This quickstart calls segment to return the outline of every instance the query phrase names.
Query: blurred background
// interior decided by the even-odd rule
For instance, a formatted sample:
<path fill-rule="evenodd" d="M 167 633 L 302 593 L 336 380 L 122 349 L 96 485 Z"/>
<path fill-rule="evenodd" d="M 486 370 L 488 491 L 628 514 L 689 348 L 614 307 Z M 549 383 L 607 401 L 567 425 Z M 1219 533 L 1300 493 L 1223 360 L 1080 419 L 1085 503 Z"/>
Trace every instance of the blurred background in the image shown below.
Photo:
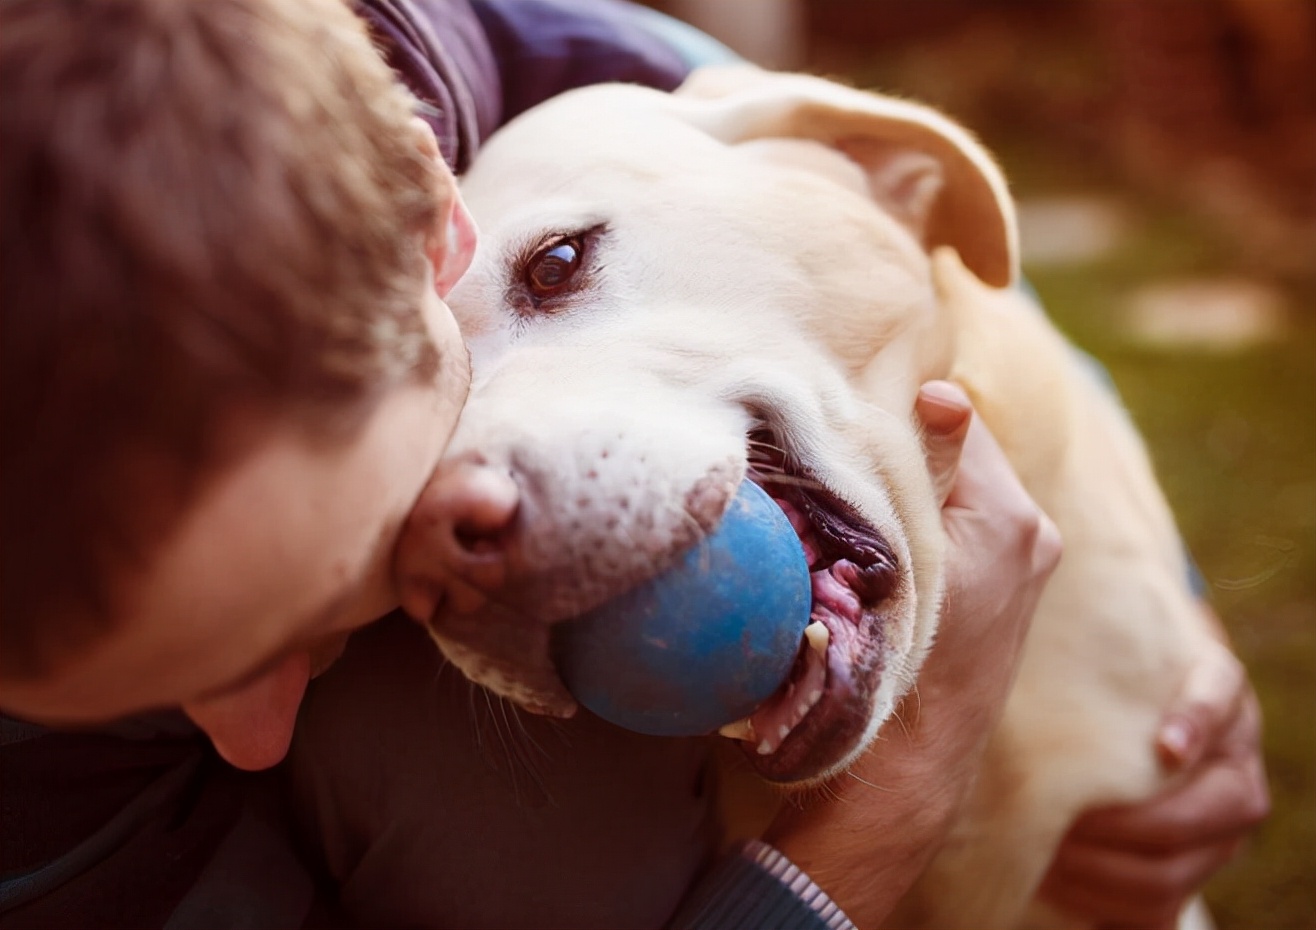
<path fill-rule="evenodd" d="M 970 127 L 998 155 L 1019 201 L 1026 274 L 1060 327 L 1107 366 L 1147 440 L 1183 532 L 1262 700 L 1273 813 L 1244 854 L 1207 887 L 1208 901 L 1221 930 L 1316 928 L 1316 0 L 653 0 L 652 5 L 701 27 L 751 59 L 772 67 L 806 70 L 934 104 Z"/>

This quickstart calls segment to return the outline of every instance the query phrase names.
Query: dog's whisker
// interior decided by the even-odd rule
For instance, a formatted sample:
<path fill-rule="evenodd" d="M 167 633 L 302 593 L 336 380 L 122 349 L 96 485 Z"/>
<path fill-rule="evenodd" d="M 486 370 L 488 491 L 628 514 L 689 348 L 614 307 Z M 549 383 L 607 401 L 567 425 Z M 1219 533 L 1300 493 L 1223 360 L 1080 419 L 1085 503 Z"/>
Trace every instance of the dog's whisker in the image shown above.
<path fill-rule="evenodd" d="M 825 782 L 817 786 L 817 798 L 814 800 L 819 800 L 829 803 L 848 803 L 848 801 L 831 782 Z"/>
<path fill-rule="evenodd" d="M 477 751 L 483 751 L 483 740 L 475 696 L 479 686 L 467 679 L 468 688 L 467 692 L 468 708 Z"/>
<path fill-rule="evenodd" d="M 525 740 L 539 755 L 545 758 L 549 757 L 548 752 L 535 737 L 524 720 L 522 708 L 512 703 L 511 708 L 511 717 L 517 725 Z"/>
<path fill-rule="evenodd" d="M 845 772 L 848 776 L 866 786 L 885 793 L 895 793 L 895 789 L 882 786 L 867 780 L 858 775 L 852 769 Z"/>
<path fill-rule="evenodd" d="M 506 764 L 507 773 L 512 785 L 515 803 L 519 806 L 521 802 L 520 782 L 518 778 L 517 769 L 507 738 L 499 724 L 499 718 L 495 712 L 493 700 L 495 696 L 488 689 L 483 689 L 485 698 L 494 732 L 498 739 Z M 503 699 L 499 698 L 500 706 Z"/>
<path fill-rule="evenodd" d="M 568 721 L 563 719 L 548 717 L 541 717 L 540 720 L 557 739 L 560 744 L 569 750 L 574 747 L 568 729 Z"/>
<path fill-rule="evenodd" d="M 499 706 L 506 729 L 508 743 L 514 754 L 508 753 L 509 768 L 518 765 L 522 768 L 532 784 L 548 802 L 555 805 L 555 801 L 547 788 L 542 775 L 526 743 L 533 741 L 518 714 L 519 708 L 506 698 L 499 697 Z M 512 725 L 513 720 L 518 725 L 519 733 L 513 730 Z"/>
<path fill-rule="evenodd" d="M 906 701 L 912 699 L 914 704 L 913 713 L 913 725 L 917 726 L 921 713 L 921 697 L 916 682 L 909 690 L 907 694 Z"/>
<path fill-rule="evenodd" d="M 912 736 L 911 730 L 903 718 L 901 711 L 901 707 L 897 706 L 891 715 L 900 726 L 904 735 L 908 738 Z"/>
<path fill-rule="evenodd" d="M 783 467 L 784 461 L 787 454 L 784 450 L 769 444 L 750 441 L 747 445 L 747 457 L 770 464 L 775 467 Z"/>
<path fill-rule="evenodd" d="M 792 476 L 783 471 L 757 468 L 751 464 L 746 473 L 746 478 L 766 487 L 774 482 L 787 483 Z"/>
<path fill-rule="evenodd" d="M 538 772 L 535 762 L 535 755 L 545 755 L 542 748 L 534 739 L 521 716 L 521 708 L 513 701 L 503 698 L 502 703 L 504 718 L 508 725 L 509 736 L 518 750 L 518 754 L 528 769 L 538 778 Z"/>
<path fill-rule="evenodd" d="M 780 484 L 799 487 L 811 490 L 826 490 L 825 485 L 815 479 L 782 473 L 775 475 L 766 475 L 760 476 L 760 480 L 764 483 Z"/>
<path fill-rule="evenodd" d="M 789 455 L 788 450 L 783 447 L 770 443 L 752 438 L 746 441 L 752 455 L 761 450 L 766 450 L 783 457 Z"/>

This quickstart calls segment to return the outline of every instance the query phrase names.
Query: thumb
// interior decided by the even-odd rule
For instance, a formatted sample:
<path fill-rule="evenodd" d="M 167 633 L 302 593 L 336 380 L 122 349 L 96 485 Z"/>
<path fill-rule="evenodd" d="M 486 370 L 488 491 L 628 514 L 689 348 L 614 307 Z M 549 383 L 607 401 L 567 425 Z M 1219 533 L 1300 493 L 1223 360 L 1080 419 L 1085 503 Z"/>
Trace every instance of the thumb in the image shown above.
<path fill-rule="evenodd" d="M 1157 736 L 1157 751 L 1163 763 L 1171 769 L 1184 769 L 1193 766 L 1239 712 L 1246 689 L 1246 675 L 1242 663 L 1221 643 L 1212 639 L 1190 670 L 1176 697 L 1163 717 Z"/>
<path fill-rule="evenodd" d="M 929 381 L 921 387 L 915 402 L 915 411 L 923 427 L 923 443 L 929 472 L 939 505 L 944 503 L 957 477 L 961 454 L 972 417 L 972 407 L 968 397 L 960 387 L 948 381 Z"/>

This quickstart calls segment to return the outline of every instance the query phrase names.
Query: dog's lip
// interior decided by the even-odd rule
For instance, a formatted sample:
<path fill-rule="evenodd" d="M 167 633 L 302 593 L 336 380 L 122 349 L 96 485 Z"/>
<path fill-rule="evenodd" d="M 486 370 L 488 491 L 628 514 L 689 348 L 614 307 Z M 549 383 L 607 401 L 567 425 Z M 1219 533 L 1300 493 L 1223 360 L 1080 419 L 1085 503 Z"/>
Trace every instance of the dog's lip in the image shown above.
<path fill-rule="evenodd" d="M 749 718 L 755 739 L 744 747 L 754 767 L 767 779 L 784 783 L 808 781 L 832 769 L 850 753 L 868 725 L 871 700 L 883 670 L 885 650 L 885 605 L 901 583 L 897 561 L 888 542 L 849 505 L 791 460 L 778 441 L 759 438 L 750 448 L 774 450 L 766 456 L 760 451 L 754 454 L 750 474 L 780 505 L 802 541 L 813 579 L 813 608 L 810 621 L 824 624 L 829 634 L 822 693 L 802 717 L 790 714 L 790 702 L 802 700 L 794 691 L 807 672 L 808 646 L 804 644 L 788 682 Z M 783 718 L 799 720 L 781 737 L 761 739 L 757 729 Z"/>
<path fill-rule="evenodd" d="M 855 600 L 847 605 L 838 605 L 834 594 L 826 599 L 819 597 L 822 589 L 835 586 L 826 569 L 814 573 L 815 602 L 810 623 L 821 623 L 829 633 L 824 658 L 812 653 L 807 639 L 786 683 L 749 717 L 751 740 L 743 746 L 753 766 L 768 780 L 784 783 L 806 782 L 836 767 L 853 749 L 867 727 L 871 706 L 871 696 L 884 669 L 885 647 L 885 613 L 881 607 L 864 607 Z M 815 688 L 816 672 L 808 667 L 821 661 L 826 676 L 816 700 L 804 688 Z M 804 701 L 812 703 L 804 714 L 792 713 L 792 706 Z M 784 719 L 788 726 L 784 734 L 773 732 Z"/>
<path fill-rule="evenodd" d="M 843 619 L 815 614 L 814 619 L 828 627 L 831 639 L 826 657 L 826 684 L 818 701 L 772 752 L 763 754 L 756 744 L 744 743 L 742 748 L 754 769 L 765 779 L 784 784 L 806 783 L 834 769 L 852 750 L 867 727 L 873 681 L 883 672 L 882 625 L 880 618 L 874 617 L 861 628 Z"/>

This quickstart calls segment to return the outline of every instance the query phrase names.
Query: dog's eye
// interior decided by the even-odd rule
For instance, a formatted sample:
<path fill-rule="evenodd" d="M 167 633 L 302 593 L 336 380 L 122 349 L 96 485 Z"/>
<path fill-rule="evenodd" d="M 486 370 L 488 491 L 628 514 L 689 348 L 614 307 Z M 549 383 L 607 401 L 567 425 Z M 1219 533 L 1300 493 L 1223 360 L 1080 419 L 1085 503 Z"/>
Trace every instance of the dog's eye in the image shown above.
<path fill-rule="evenodd" d="M 525 269 L 524 280 L 531 293 L 537 298 L 549 298 L 561 293 L 569 287 L 582 264 L 583 250 L 581 238 L 574 237 L 557 241 L 546 246 L 533 255 Z"/>

